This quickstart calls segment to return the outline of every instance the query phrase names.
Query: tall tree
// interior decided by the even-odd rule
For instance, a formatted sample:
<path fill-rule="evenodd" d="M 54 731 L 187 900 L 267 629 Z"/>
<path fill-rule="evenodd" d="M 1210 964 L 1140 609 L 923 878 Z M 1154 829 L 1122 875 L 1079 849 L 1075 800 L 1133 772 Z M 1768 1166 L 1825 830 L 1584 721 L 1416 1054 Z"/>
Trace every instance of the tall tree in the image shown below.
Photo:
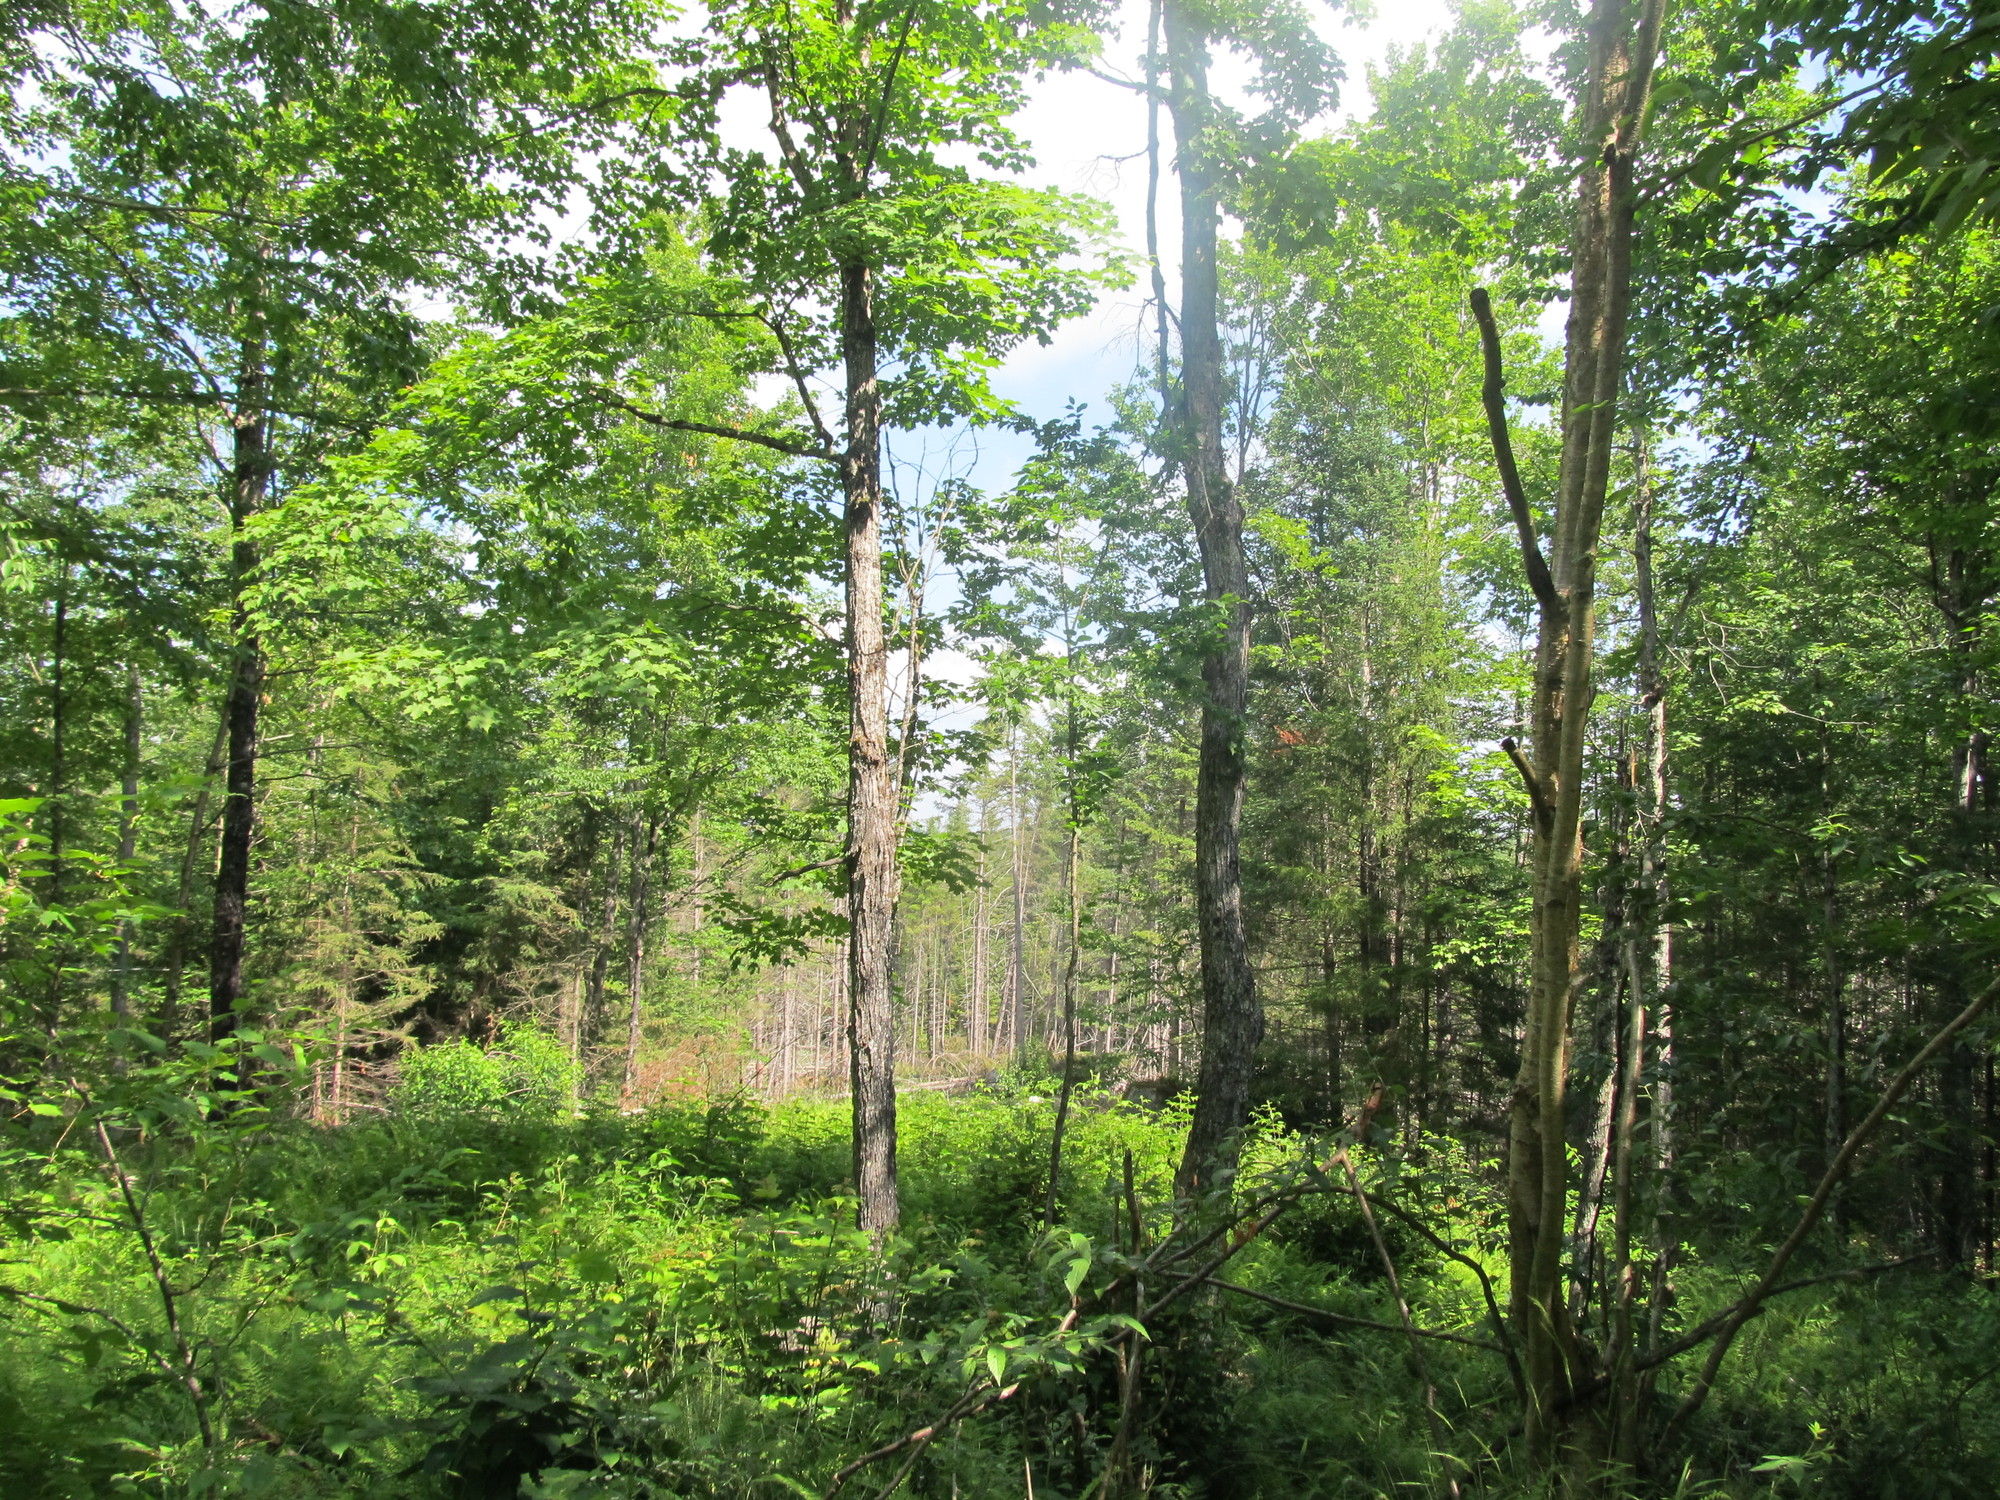
<path fill-rule="evenodd" d="M 1028 164 L 1008 124 L 1032 72 L 1082 60 L 1092 49 L 1093 0 L 1047 8 L 1001 3 L 735 0 L 711 10 L 710 76 L 717 91 L 751 91 L 768 114 L 768 145 L 744 148 L 712 135 L 707 143 L 725 178 L 706 249 L 730 284 L 718 290 L 717 313 L 767 330 L 775 368 L 792 383 L 807 430 L 738 429 L 731 435 L 823 464 L 839 495 L 849 711 L 846 882 L 854 1168 L 863 1225 L 880 1236 L 898 1223 L 892 986 L 904 748 L 891 743 L 883 566 L 889 497 L 882 482 L 885 429 L 1007 415 L 984 376 L 1003 351 L 1082 309 L 1103 272 L 1073 261 L 1098 218 L 1087 202 L 978 175 L 959 163 L 963 146 L 1004 170 Z M 823 415 L 812 377 L 832 371 L 840 410 Z"/>
<path fill-rule="evenodd" d="M 1150 223 L 1160 335 L 1159 372 L 1169 408 L 1163 414 L 1167 455 L 1180 476 L 1200 555 L 1203 587 L 1203 688 L 1195 837 L 1195 876 L 1202 970 L 1203 1040 L 1197 1102 L 1176 1191 L 1189 1196 L 1230 1173 L 1249 1110 L 1251 1076 L 1262 1027 L 1243 901 L 1240 838 L 1245 776 L 1251 606 L 1242 504 L 1225 439 L 1228 399 L 1222 324 L 1219 230 L 1223 208 L 1254 150 L 1268 153 L 1329 100 L 1339 71 L 1300 7 L 1288 3 L 1237 14 L 1179 0 L 1163 0 L 1155 9 L 1155 30 L 1165 48 L 1148 51 L 1146 87 L 1151 112 L 1163 98 L 1174 127 L 1181 224 L 1178 361 L 1169 377 L 1164 280 Z M 1273 107 L 1253 126 L 1215 98 L 1209 84 L 1210 47 L 1217 41 L 1250 52 L 1261 66 L 1258 87 Z"/>
<path fill-rule="evenodd" d="M 1571 1394 L 1590 1374 L 1567 1318 L 1564 1279 L 1568 1195 L 1567 1094 L 1574 1001 L 1584 979 L 1579 943 L 1582 907 L 1584 767 L 1595 653 L 1595 568 L 1621 402 L 1637 195 L 1634 176 L 1664 19 L 1662 0 L 1596 0 L 1585 22 L 1586 61 L 1576 138 L 1585 157 L 1578 177 L 1561 416 L 1562 446 L 1544 557 L 1542 536 L 1512 452 L 1498 331 L 1486 293 L 1472 293 L 1487 363 L 1485 399 L 1494 447 L 1538 615 L 1528 756 L 1506 741 L 1529 793 L 1533 814 L 1533 917 L 1531 982 L 1521 1061 L 1510 1112 L 1508 1199 L 1511 1314 L 1522 1346 L 1528 1384 L 1527 1440 L 1534 1459 L 1547 1465 L 1575 1441 Z"/>
<path fill-rule="evenodd" d="M 323 7 L 271 8 L 247 16 L 163 4 L 47 17 L 35 40 L 49 88 L 5 122 L 17 142 L 35 147 L 40 172 L 15 184 L 40 212 L 8 220 L 25 344 L 7 372 L 6 399 L 31 422 L 76 399 L 100 402 L 130 429 L 144 429 L 158 411 L 187 413 L 199 427 L 222 501 L 225 782 L 210 951 L 210 1033 L 229 1034 L 247 997 L 245 957 L 267 652 L 252 602 L 261 565 L 254 523 L 286 487 L 312 475 L 327 452 L 352 444 L 370 409 L 418 372 L 421 331 L 402 294 L 497 266 L 481 234 L 517 231 L 570 189 L 571 115 L 591 120 L 606 40 L 631 18 L 626 8 L 492 8 L 476 16 L 447 7 L 346 0 Z"/>

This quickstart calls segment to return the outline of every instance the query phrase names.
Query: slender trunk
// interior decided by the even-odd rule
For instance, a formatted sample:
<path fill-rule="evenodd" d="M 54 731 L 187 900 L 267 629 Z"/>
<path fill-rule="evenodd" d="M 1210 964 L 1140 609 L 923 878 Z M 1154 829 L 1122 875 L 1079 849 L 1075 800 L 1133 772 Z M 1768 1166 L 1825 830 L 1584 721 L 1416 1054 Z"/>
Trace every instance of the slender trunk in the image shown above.
<path fill-rule="evenodd" d="M 1067 960 L 1062 980 L 1063 1071 L 1052 1138 L 1050 1172 L 1044 1220 L 1046 1228 L 1054 1229 L 1063 1147 L 1073 1089 L 1076 1058 L 1076 1021 L 1081 932 L 1080 853 L 1082 810 L 1079 797 L 1072 785 L 1065 856 L 1065 886 L 1067 901 L 1068 941 Z M 1078 774 L 1078 728 L 1073 697 L 1067 713 L 1067 759 L 1072 779 Z"/>
<path fill-rule="evenodd" d="M 620 1092 L 620 1110 L 636 1109 L 640 1083 L 638 1065 L 643 1019 L 643 1004 L 650 889 L 653 863 L 661 827 L 657 821 L 643 820 L 635 813 L 632 828 L 631 885 L 627 913 L 627 962 L 628 1018 L 623 1075 Z"/>
<path fill-rule="evenodd" d="M 1169 110 L 1175 127 L 1182 209 L 1181 371 L 1171 425 L 1201 559 L 1212 635 L 1204 660 L 1195 840 L 1195 874 L 1202 969 L 1203 1033 L 1198 1098 L 1176 1184 L 1176 1195 L 1188 1197 L 1232 1175 L 1249 1110 L 1252 1073 L 1263 1026 L 1249 954 L 1240 872 L 1239 833 L 1244 791 L 1250 616 L 1241 500 L 1227 472 L 1222 429 L 1226 377 L 1220 330 L 1217 181 L 1207 142 L 1217 123 L 1207 81 L 1207 51 L 1198 11 L 1173 0 L 1163 8 Z"/>
<path fill-rule="evenodd" d="M 1638 901 L 1629 947 L 1635 1000 L 1650 1005 L 1654 1051 L 1649 1119 L 1654 1171 L 1653 1212 L 1650 1232 L 1654 1261 L 1647 1315 L 1647 1347 L 1658 1348 L 1672 1292 L 1672 1275 L 1679 1247 L 1673 1195 L 1674 1144 L 1673 928 L 1668 916 L 1670 886 L 1664 835 L 1669 793 L 1669 768 L 1667 687 L 1661 660 L 1653 565 L 1653 493 L 1648 442 L 1642 433 L 1636 447 L 1640 470 L 1635 476 L 1634 579 L 1639 619 L 1637 689 L 1644 720 L 1645 775 L 1640 779 L 1638 805 L 1640 875 Z M 1648 1407 L 1657 1372 L 1646 1372 L 1628 1404 L 1636 1412 Z"/>
<path fill-rule="evenodd" d="M 143 685 L 137 661 L 128 664 L 124 741 L 124 762 L 121 783 L 120 828 L 118 865 L 129 868 L 136 855 L 139 807 L 138 801 L 143 729 Z M 129 1016 L 133 966 L 133 923 L 128 920 L 120 924 L 115 955 L 110 1007 L 113 1014 L 122 1019 Z"/>
<path fill-rule="evenodd" d="M 228 735 L 225 794 L 215 889 L 210 951 L 209 1034 L 212 1043 L 234 1034 L 247 993 L 244 964 L 251 858 L 255 827 L 256 770 L 266 659 L 248 610 L 246 592 L 260 558 L 246 527 L 264 505 L 269 475 L 267 418 L 262 410 L 265 348 L 260 334 L 245 339 L 238 405 L 233 422 L 233 467 L 230 502 L 233 537 L 230 573 L 232 596 L 232 650 L 227 703 Z"/>
<path fill-rule="evenodd" d="M 1588 58 L 1581 135 L 1589 154 L 1580 174 L 1574 237 L 1558 489 L 1546 562 L 1512 455 L 1505 412 L 1498 335 L 1483 293 L 1474 299 L 1487 352 L 1487 413 L 1540 618 L 1533 680 L 1532 757 L 1516 755 L 1533 804 L 1531 985 L 1521 1062 L 1511 1105 L 1508 1199 L 1511 1310 L 1529 1387 L 1525 1427 L 1530 1462 L 1550 1467 L 1565 1450 L 1586 1461 L 1590 1444 L 1568 1399 L 1584 1362 L 1570 1326 L 1563 1291 L 1564 1220 L 1568 1186 L 1566 1121 L 1572 1014 L 1582 975 L 1579 947 L 1583 850 L 1581 832 L 1584 750 L 1593 685 L 1595 561 L 1609 479 L 1624 349 L 1635 206 L 1633 172 L 1662 22 L 1662 0 L 1594 0 L 1587 22 Z"/>
<path fill-rule="evenodd" d="M 1018 1061 L 1024 1053 L 1027 1039 L 1025 1020 L 1025 969 L 1024 956 L 1026 891 L 1023 819 L 1019 790 L 1019 748 L 1017 727 L 1010 734 L 1009 783 L 1012 922 L 1005 993 L 1005 1045 Z"/>
<path fill-rule="evenodd" d="M 69 565 L 65 561 L 59 565 L 53 620 L 49 682 L 50 714 L 50 775 L 45 817 L 48 845 L 45 902 L 51 908 L 60 908 L 64 899 L 66 844 L 65 806 L 67 774 L 66 752 Z M 61 1022 L 64 982 L 71 951 L 64 939 L 65 928 L 59 925 L 49 929 L 51 959 L 43 999 L 42 1026 L 50 1048 L 54 1049 Z"/>
<path fill-rule="evenodd" d="M 1343 1043 L 1341 1010 L 1335 986 L 1338 963 L 1334 929 L 1330 923 L 1323 929 L 1320 947 L 1321 978 L 1325 999 L 1324 1023 L 1326 1115 L 1329 1126 L 1336 1132 L 1344 1127 L 1342 1060 Z"/>
<path fill-rule="evenodd" d="M 208 824 L 213 784 L 224 768 L 230 723 L 229 699 L 225 696 L 215 735 L 204 763 L 203 778 L 192 809 L 178 880 L 174 919 L 168 934 L 164 967 L 164 989 L 161 1026 L 170 1035 L 177 1025 L 181 990 L 186 963 L 194 878 L 199 865 L 201 846 Z"/>
<path fill-rule="evenodd" d="M 972 970 L 967 1025 L 968 1047 L 976 1058 L 988 1052 L 987 1020 L 987 969 L 988 885 L 985 812 L 982 807 L 981 833 L 974 901 Z"/>
<path fill-rule="evenodd" d="M 1955 1266 L 1972 1267 L 1977 1253 L 1980 1162 L 1974 1099 L 1975 1055 L 1972 1044 L 1963 1038 L 1948 1051 L 1941 1070 L 1940 1091 L 1945 1128 L 1939 1186 L 1940 1247 L 1946 1260 Z M 1982 592 L 1976 580 L 1983 571 L 1964 548 L 1954 548 L 1949 573 L 1954 602 L 1954 645 L 1960 657 L 1959 694 L 1968 705 L 1979 700 L 1981 684 L 1978 662 L 1982 623 Z M 1984 732 L 1972 732 L 1957 752 L 1957 812 L 1967 834 L 1981 810 L 1987 745 Z M 1955 1005 L 1967 997 L 1962 980 L 1947 987 L 1946 994 Z"/>
<path fill-rule="evenodd" d="M 605 870 L 598 931 L 578 1025 L 576 1054 L 580 1066 L 597 1028 L 602 1023 L 609 966 L 616 942 L 621 883 L 620 866 L 624 851 L 624 831 L 622 825 L 614 829 Z"/>
<path fill-rule="evenodd" d="M 49 793 L 45 803 L 48 850 L 47 901 L 52 906 L 60 905 L 63 893 L 64 859 L 66 852 L 65 799 L 67 775 L 66 746 L 67 717 L 66 680 L 68 660 L 69 566 L 65 561 L 59 568 L 53 616 L 49 681 L 50 721 L 50 760 Z"/>
<path fill-rule="evenodd" d="M 882 571 L 881 403 L 878 383 L 873 271 L 864 263 L 851 263 L 841 273 L 841 325 L 846 393 L 847 449 L 841 467 L 845 500 L 847 639 L 850 699 L 848 839 L 849 995 L 848 1030 L 852 1098 L 854 1171 L 862 1227 L 880 1239 L 899 1221 L 891 968 L 894 913 L 898 892 L 897 837 L 900 791 L 888 746 L 887 667 Z"/>

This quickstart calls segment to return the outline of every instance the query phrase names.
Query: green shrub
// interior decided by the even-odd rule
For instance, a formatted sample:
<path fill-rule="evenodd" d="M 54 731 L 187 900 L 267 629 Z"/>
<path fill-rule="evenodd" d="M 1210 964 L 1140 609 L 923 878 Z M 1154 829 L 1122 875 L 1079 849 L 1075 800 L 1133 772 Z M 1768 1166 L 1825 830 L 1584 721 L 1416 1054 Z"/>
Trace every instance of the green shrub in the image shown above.
<path fill-rule="evenodd" d="M 510 1113 L 547 1118 L 572 1111 L 579 1074 L 577 1066 L 558 1038 L 530 1024 L 503 1022 L 496 1044 L 486 1049 L 464 1039 L 417 1048 L 405 1053 L 394 1097 L 397 1110 L 411 1116 L 428 1119 L 454 1115 Z"/>

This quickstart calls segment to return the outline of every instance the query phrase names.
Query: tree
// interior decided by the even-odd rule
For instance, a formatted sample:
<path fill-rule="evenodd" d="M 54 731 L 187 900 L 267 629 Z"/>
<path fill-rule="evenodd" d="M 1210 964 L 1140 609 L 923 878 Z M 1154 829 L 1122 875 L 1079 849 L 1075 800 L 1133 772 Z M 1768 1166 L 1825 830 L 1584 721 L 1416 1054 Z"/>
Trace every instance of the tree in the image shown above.
<path fill-rule="evenodd" d="M 573 106 L 588 120 L 599 44 L 629 18 L 628 12 L 488 11 L 353 2 L 268 10 L 247 19 L 168 5 L 45 17 L 35 35 L 44 87 L 33 107 L 8 113 L 10 136 L 43 164 L 11 184 L 36 212 L 7 220 L 21 288 L 5 399 L 29 421 L 45 421 L 68 401 L 100 402 L 111 424 L 142 432 L 161 412 L 185 414 L 207 454 L 227 525 L 222 563 L 225 786 L 209 949 L 211 1036 L 231 1032 L 248 999 L 244 963 L 268 651 L 249 599 L 262 565 L 252 523 L 331 451 L 353 445 L 371 410 L 418 371 L 422 335 L 401 294 L 498 265 L 478 235 L 525 227 L 535 210 L 567 192 L 573 129 L 548 127 Z"/>
<path fill-rule="evenodd" d="M 1181 478 L 1201 560 L 1204 604 L 1203 692 L 1196 818 L 1195 879 L 1202 965 L 1203 1043 L 1197 1105 L 1176 1189 L 1186 1197 L 1229 1177 L 1249 1110 L 1251 1076 L 1262 1027 L 1243 905 L 1240 833 L 1245 778 L 1251 594 L 1243 540 L 1243 508 L 1223 437 L 1228 400 L 1223 346 L 1219 230 L 1223 207 L 1254 151 L 1271 152 L 1330 98 L 1339 71 L 1300 7 L 1289 4 L 1237 12 L 1165 0 L 1155 7 L 1145 84 L 1157 184 L 1157 110 L 1164 101 L 1174 126 L 1181 226 L 1178 362 L 1169 364 L 1165 286 L 1154 225 L 1148 225 L 1158 323 L 1164 457 Z M 1266 116 L 1248 123 L 1213 97 L 1208 83 L 1209 47 L 1218 42 L 1251 53 L 1260 67 L 1256 88 L 1272 105 Z"/>
<path fill-rule="evenodd" d="M 1505 741 L 1529 792 L 1534 821 L 1532 973 L 1521 1065 L 1510 1112 L 1508 1199 L 1511 1313 L 1523 1350 L 1528 1386 L 1527 1439 L 1534 1460 L 1548 1466 L 1575 1443 L 1570 1395 L 1588 1375 L 1567 1320 L 1563 1265 L 1568 1198 L 1567 1095 L 1573 1010 L 1583 979 L 1578 941 L 1582 906 L 1584 755 L 1593 689 L 1595 569 L 1621 400 L 1636 196 L 1635 173 L 1664 19 L 1659 0 L 1596 0 L 1585 24 L 1586 64 L 1577 133 L 1585 157 L 1578 179 L 1561 420 L 1561 458 L 1548 528 L 1548 557 L 1513 455 L 1498 332 L 1486 293 L 1472 293 L 1486 360 L 1485 400 L 1494 447 L 1538 615 L 1530 756 Z"/>
<path fill-rule="evenodd" d="M 1072 261 L 1101 220 L 1085 201 L 1021 188 L 957 164 L 963 147 L 994 168 L 1019 170 L 1027 160 L 1007 125 L 1031 72 L 1080 61 L 1092 49 L 1090 4 L 1044 9 L 953 0 L 898 5 L 826 0 L 803 7 L 747 0 L 714 8 L 706 74 L 715 92 L 750 91 L 769 109 L 769 146 L 738 148 L 711 134 L 705 145 L 726 184 L 711 203 L 707 256 L 724 278 L 711 315 L 765 330 L 807 430 L 738 430 L 729 435 L 823 465 L 839 492 L 849 709 L 846 868 L 854 1165 L 863 1225 L 879 1236 L 897 1225 L 892 944 L 903 789 L 888 716 L 889 644 L 885 627 L 883 442 L 886 429 L 1006 417 L 985 376 L 1006 349 L 1082 309 L 1107 271 Z M 836 370 L 839 416 L 822 414 L 812 377 Z"/>

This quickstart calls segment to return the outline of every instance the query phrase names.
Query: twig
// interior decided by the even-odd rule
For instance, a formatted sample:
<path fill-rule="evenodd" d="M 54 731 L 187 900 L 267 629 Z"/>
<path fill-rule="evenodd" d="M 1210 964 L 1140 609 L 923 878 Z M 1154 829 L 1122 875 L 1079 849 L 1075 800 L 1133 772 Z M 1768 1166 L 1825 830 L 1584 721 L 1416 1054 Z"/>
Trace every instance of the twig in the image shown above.
<path fill-rule="evenodd" d="M 912 1455 L 878 1499 L 884 1500 L 899 1486 L 922 1451 L 940 1432 L 993 1406 L 1012 1398 L 1020 1388 L 1020 1381 L 1003 1388 L 986 1387 L 983 1394 L 979 1385 L 968 1391 L 939 1419 L 852 1461 L 835 1474 L 823 1494 L 823 1500 L 833 1500 L 847 1481 L 866 1467 L 914 1447 L 919 1451 Z M 1058 1336 L 1074 1327 L 1081 1310 L 1080 1302 L 1072 1298 L 1072 1307 L 1055 1330 Z"/>
<path fill-rule="evenodd" d="M 1443 1424 L 1436 1407 L 1436 1392 L 1422 1350 L 1420 1335 L 1401 1287 L 1396 1268 L 1366 1193 L 1362 1188 L 1347 1145 L 1343 1143 L 1336 1154 L 1338 1162 L 1344 1167 L 1349 1183 L 1383 1266 L 1403 1330 L 1409 1338 L 1412 1358 L 1421 1385 L 1425 1412 L 1435 1454 L 1440 1466 L 1444 1493 L 1452 1500 L 1459 1500 L 1460 1488 L 1455 1469 L 1456 1460 L 1446 1447 Z"/>
<path fill-rule="evenodd" d="M 93 1119 L 93 1127 L 127 1209 L 162 1304 L 167 1327 L 182 1365 L 175 1378 L 185 1389 L 193 1407 L 204 1451 L 212 1451 L 216 1443 L 208 1411 L 207 1396 L 200 1379 L 194 1351 L 180 1324 L 177 1295 L 153 1239 L 144 1214 L 101 1117 Z M 77 1092 L 88 1109 L 89 1099 L 79 1087 Z"/>
<path fill-rule="evenodd" d="M 1472 1271 L 1479 1283 L 1495 1333 L 1496 1345 L 1506 1358 L 1519 1396 L 1525 1409 L 1526 1385 L 1512 1331 L 1499 1310 L 1491 1276 L 1475 1258 L 1456 1248 L 1431 1228 L 1414 1211 L 1385 1198 L 1371 1195 L 1371 1201 L 1377 1206 L 1393 1214 L 1427 1240 L 1443 1254 Z"/>

